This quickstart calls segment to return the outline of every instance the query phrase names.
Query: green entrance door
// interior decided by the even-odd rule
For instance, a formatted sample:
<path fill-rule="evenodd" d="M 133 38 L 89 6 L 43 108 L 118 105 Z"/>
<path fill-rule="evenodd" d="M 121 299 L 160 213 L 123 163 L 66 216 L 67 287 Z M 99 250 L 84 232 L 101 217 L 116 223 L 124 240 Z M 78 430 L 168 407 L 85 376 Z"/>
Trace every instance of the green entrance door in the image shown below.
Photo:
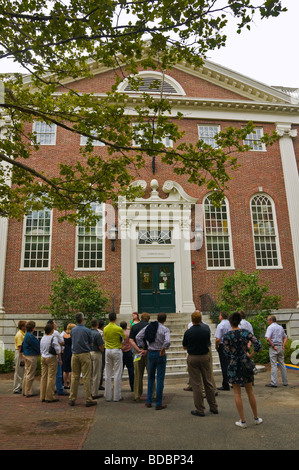
<path fill-rule="evenodd" d="M 175 300 L 174 277 L 174 267 L 173 263 L 149 263 L 147 264 L 138 264 L 138 312 L 158 313 L 160 312 L 171 313 L 175 312 Z"/>

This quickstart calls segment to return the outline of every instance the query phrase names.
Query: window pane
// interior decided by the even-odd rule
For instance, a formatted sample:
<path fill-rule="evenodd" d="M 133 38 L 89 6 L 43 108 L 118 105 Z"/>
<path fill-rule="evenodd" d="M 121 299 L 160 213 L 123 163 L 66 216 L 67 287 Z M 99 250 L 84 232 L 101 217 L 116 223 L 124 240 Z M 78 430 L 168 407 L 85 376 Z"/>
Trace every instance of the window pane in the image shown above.
<path fill-rule="evenodd" d="M 23 262 L 23 268 L 45 268 L 49 267 L 50 257 L 50 223 L 51 211 L 47 209 L 40 211 L 32 211 L 26 218 L 24 238 L 25 237 L 24 245 Z"/>
<path fill-rule="evenodd" d="M 207 197 L 204 202 L 205 216 L 205 225 L 206 245 L 207 263 L 208 267 L 231 267 L 230 238 L 228 220 L 228 214 L 226 202 L 225 200 L 220 207 L 213 206 L 209 198 Z"/>
<path fill-rule="evenodd" d="M 277 245 L 277 238 L 274 220 L 273 208 L 271 200 L 265 195 L 258 195 L 253 198 L 251 204 L 251 212 L 253 228 L 254 242 L 256 261 L 257 267 L 278 266 L 279 264 Z"/>
<path fill-rule="evenodd" d="M 99 220 L 92 226 L 84 226 L 84 219 L 80 222 L 77 228 L 77 268 L 86 269 L 99 269 L 103 267 L 103 204 L 92 203 L 92 210 L 99 216 Z"/>

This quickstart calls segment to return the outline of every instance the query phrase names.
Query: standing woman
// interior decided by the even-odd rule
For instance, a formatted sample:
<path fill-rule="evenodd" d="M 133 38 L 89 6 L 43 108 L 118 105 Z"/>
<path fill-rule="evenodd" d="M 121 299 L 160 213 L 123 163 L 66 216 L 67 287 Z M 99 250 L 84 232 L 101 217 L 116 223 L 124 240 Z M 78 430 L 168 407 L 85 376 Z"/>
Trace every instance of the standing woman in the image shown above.
<path fill-rule="evenodd" d="M 53 336 L 54 331 L 54 327 L 52 323 L 47 323 L 45 327 L 45 334 L 42 338 L 40 343 L 41 357 L 41 370 L 40 393 L 40 401 L 49 403 L 58 401 L 58 399 L 55 399 L 55 385 L 57 369 L 57 356 L 61 366 L 62 362 L 61 357 L 61 349 L 58 343 L 57 337 Z M 56 353 L 55 355 L 49 350 L 51 343 Z"/>
<path fill-rule="evenodd" d="M 225 334 L 223 339 L 224 351 L 228 358 L 228 378 L 233 387 L 235 402 L 240 418 L 241 419 L 234 424 L 242 428 L 246 428 L 247 425 L 244 413 L 243 404 L 241 396 L 241 386 L 244 386 L 247 394 L 248 398 L 254 417 L 254 423 L 257 425 L 262 423 L 263 421 L 258 415 L 256 401 L 252 386 L 253 384 L 253 376 L 245 377 L 243 370 L 242 363 L 247 362 L 254 356 L 254 354 L 262 349 L 261 343 L 247 330 L 239 328 L 241 317 L 240 313 L 236 312 L 231 315 L 229 319 L 232 328 L 229 332 Z M 250 353 L 248 349 L 248 344 L 250 341 L 253 345 L 254 350 Z"/>
<path fill-rule="evenodd" d="M 28 398 L 34 396 L 33 391 L 33 382 L 34 382 L 37 365 L 38 356 L 40 355 L 40 344 L 34 333 L 36 325 L 34 321 L 28 321 L 26 325 L 26 333 L 22 345 L 21 351 L 22 351 L 25 363 L 25 367 L 23 383 L 22 387 L 23 395 Z"/>
<path fill-rule="evenodd" d="M 62 365 L 63 377 L 64 389 L 70 389 L 71 377 L 71 361 L 72 353 L 71 348 L 72 344 L 71 335 L 71 331 L 76 325 L 70 322 L 67 326 L 66 330 L 62 337 L 63 337 L 64 343 L 64 351 L 62 357 Z"/>

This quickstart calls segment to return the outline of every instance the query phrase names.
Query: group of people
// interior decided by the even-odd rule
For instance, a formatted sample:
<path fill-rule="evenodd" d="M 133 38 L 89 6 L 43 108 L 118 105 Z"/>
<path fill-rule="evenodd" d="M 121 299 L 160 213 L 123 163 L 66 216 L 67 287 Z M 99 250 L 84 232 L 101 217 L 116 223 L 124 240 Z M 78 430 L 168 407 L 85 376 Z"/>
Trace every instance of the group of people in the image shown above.
<path fill-rule="evenodd" d="M 155 410 L 162 410 L 166 408 L 162 401 L 166 368 L 166 352 L 170 346 L 170 331 L 164 324 L 167 318 L 165 313 L 158 314 L 157 321 L 150 321 L 151 315 L 145 312 L 140 317 L 135 311 L 129 327 L 126 322 L 116 323 L 117 317 L 115 313 L 109 313 L 109 322 L 104 328 L 104 322 L 93 318 L 90 329 L 86 327 L 84 316 L 80 311 L 76 316 L 76 324 L 68 324 L 63 334 L 58 334 L 55 321 L 49 320 L 45 327 L 45 333 L 40 342 L 34 335 L 35 322 L 19 322 L 19 330 L 15 337 L 16 353 L 16 362 L 14 384 L 14 393 L 22 392 L 25 397 L 33 396 L 32 389 L 38 357 L 41 354 L 41 373 L 40 396 L 41 401 L 54 402 L 58 400 L 54 395 L 60 391 L 59 378 L 70 391 L 63 393 L 69 395 L 69 406 L 74 406 L 77 398 L 80 379 L 82 377 L 87 407 L 97 405 L 96 399 L 102 397 L 98 391 L 104 388 L 106 401 L 122 401 L 122 378 L 124 367 L 128 369 L 129 383 L 136 402 L 140 402 L 143 391 L 143 377 L 146 369 L 148 376 L 147 393 L 145 406 L 151 408 L 155 400 Z M 195 409 L 190 412 L 195 416 L 205 416 L 204 396 L 206 398 L 211 413 L 218 415 L 217 390 L 229 390 L 233 388 L 236 407 L 240 418 L 235 424 L 240 427 L 247 427 L 241 395 L 241 387 L 245 388 L 254 417 L 254 424 L 261 424 L 263 420 L 258 416 L 256 400 L 253 392 L 254 374 L 245 372 L 255 353 L 261 350 L 261 343 L 253 334 L 252 326 L 241 313 L 236 312 L 229 317 L 224 313 L 220 314 L 215 336 L 215 346 L 219 355 L 222 373 L 222 386 L 217 389 L 214 380 L 211 347 L 211 332 L 209 326 L 203 322 L 201 312 L 195 311 L 191 316 L 191 321 L 183 337 L 182 346 L 188 352 L 187 361 L 190 390 L 192 390 Z M 287 338 L 283 328 L 277 324 L 275 316 L 271 314 L 268 318 L 268 327 L 265 335 L 270 347 L 271 381 L 268 387 L 277 387 L 277 362 L 280 362 L 283 385 L 287 385 L 287 376 L 284 360 L 284 348 Z M 105 369 L 105 388 L 101 385 Z"/>

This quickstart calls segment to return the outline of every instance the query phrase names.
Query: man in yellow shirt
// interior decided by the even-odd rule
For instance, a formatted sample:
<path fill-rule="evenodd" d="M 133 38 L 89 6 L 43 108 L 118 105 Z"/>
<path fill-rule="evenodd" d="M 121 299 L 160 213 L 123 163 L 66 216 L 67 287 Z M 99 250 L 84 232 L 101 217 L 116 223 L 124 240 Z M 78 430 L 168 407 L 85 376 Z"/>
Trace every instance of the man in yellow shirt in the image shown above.
<path fill-rule="evenodd" d="M 13 393 L 18 394 L 22 394 L 22 385 L 24 374 L 24 362 L 23 355 L 21 349 L 25 334 L 27 321 L 18 321 L 18 331 L 15 336 L 15 370 L 14 374 Z"/>
<path fill-rule="evenodd" d="M 112 401 L 112 376 L 114 376 L 114 385 L 113 398 L 115 402 L 122 400 L 121 393 L 121 381 L 123 368 L 122 353 L 122 342 L 125 338 L 125 334 L 122 328 L 116 324 L 116 313 L 109 313 L 109 324 L 104 328 L 103 332 L 105 343 L 105 395 L 106 401 Z"/>

